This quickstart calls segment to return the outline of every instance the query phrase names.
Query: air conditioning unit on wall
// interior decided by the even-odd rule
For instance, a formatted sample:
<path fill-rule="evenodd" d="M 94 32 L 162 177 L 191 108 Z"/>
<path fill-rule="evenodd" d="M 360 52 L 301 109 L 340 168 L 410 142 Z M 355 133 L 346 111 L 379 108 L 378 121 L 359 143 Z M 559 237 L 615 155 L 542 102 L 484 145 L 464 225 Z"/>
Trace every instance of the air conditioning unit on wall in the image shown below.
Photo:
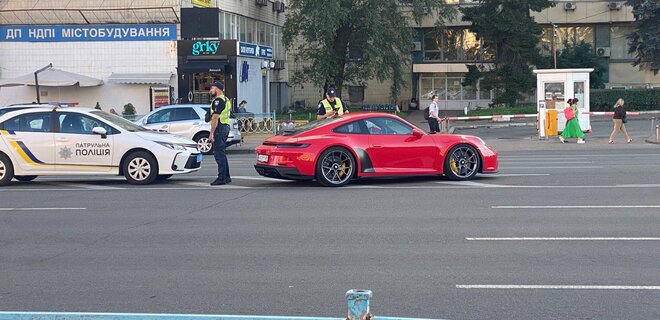
<path fill-rule="evenodd" d="M 613 1 L 608 3 L 608 8 L 611 10 L 620 10 L 622 8 L 623 4 L 620 2 Z"/>
<path fill-rule="evenodd" d="M 419 41 L 415 41 L 411 44 L 413 44 L 412 47 L 411 51 L 421 51 L 421 42 Z"/>
<path fill-rule="evenodd" d="M 267 6 L 268 4 L 268 0 L 256 0 L 256 5 L 261 6 Z"/>
<path fill-rule="evenodd" d="M 597 47 L 596 50 L 596 54 L 600 57 L 609 57 L 610 55 L 610 48 L 608 47 Z"/>
<path fill-rule="evenodd" d="M 576 3 L 572 2 L 567 2 L 565 3 L 564 4 L 564 10 L 568 11 L 571 10 L 575 10 L 576 8 Z"/>

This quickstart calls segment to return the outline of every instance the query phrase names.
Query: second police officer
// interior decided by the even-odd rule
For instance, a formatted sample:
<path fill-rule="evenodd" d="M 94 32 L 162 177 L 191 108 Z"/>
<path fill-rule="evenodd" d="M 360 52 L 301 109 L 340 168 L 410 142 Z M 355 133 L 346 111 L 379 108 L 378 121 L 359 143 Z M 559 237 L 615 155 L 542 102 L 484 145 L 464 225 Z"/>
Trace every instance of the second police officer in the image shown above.
<path fill-rule="evenodd" d="M 321 100 L 318 106 L 317 119 L 323 119 L 332 117 L 336 115 L 340 116 L 348 112 L 347 105 L 343 103 L 339 97 L 336 97 L 336 89 L 331 87 L 325 92 L 326 99 Z"/>

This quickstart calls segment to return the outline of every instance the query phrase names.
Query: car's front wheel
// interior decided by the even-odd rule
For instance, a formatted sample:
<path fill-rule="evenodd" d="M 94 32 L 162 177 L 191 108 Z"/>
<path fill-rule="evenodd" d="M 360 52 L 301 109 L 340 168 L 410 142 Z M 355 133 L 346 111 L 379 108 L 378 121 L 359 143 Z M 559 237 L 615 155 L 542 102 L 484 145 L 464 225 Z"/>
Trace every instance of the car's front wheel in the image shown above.
<path fill-rule="evenodd" d="M 198 133 L 200 134 L 196 135 L 194 139 L 197 144 L 198 148 L 198 149 L 202 154 L 207 155 L 208 155 L 213 153 L 213 144 L 210 140 L 209 137 L 209 133 Z"/>
<path fill-rule="evenodd" d="M 139 185 L 152 184 L 158 176 L 158 165 L 156 159 L 149 153 L 142 151 L 138 151 L 130 154 L 125 160 L 123 166 L 123 172 L 125 177 L 129 183 Z"/>
<path fill-rule="evenodd" d="M 444 172 L 448 179 L 453 180 L 468 180 L 474 177 L 479 170 L 481 158 L 479 154 L 475 148 L 469 145 L 458 145 L 451 149 L 445 159 Z"/>
<path fill-rule="evenodd" d="M 0 154 L 0 186 L 3 186 L 9 184 L 13 177 L 14 173 L 13 166 L 9 158 L 5 155 L 1 153 Z"/>
<path fill-rule="evenodd" d="M 14 178 L 19 181 L 24 182 L 28 182 L 33 180 L 37 178 L 37 176 L 35 175 L 26 175 L 22 176 L 15 176 Z"/>
<path fill-rule="evenodd" d="M 316 178 L 319 183 L 324 186 L 329 186 L 336 187 L 343 186 L 349 183 L 353 176 L 356 169 L 356 163 L 354 157 L 347 149 L 339 147 L 333 147 L 324 151 L 319 158 L 316 167 Z"/>

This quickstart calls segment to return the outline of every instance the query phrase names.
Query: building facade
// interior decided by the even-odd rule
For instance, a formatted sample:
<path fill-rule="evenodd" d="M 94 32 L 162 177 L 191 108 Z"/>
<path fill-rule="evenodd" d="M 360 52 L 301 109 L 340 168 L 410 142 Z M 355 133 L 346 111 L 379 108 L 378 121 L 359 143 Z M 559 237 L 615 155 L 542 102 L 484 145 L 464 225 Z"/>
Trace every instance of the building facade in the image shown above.
<path fill-rule="evenodd" d="M 468 64 L 488 64 L 494 54 L 485 49 L 481 40 L 468 29 L 469 23 L 461 21 L 460 15 L 441 32 L 435 30 L 435 21 L 428 16 L 421 24 L 415 27 L 416 38 L 412 46 L 411 57 L 412 64 L 408 67 L 407 86 L 401 93 L 400 100 L 395 102 L 405 109 L 412 98 L 416 99 L 422 108 L 428 105 L 433 94 L 437 94 L 441 97 L 440 110 L 458 110 L 480 106 L 485 107 L 492 101 L 493 93 L 480 88 L 479 83 L 476 87 L 466 87 L 461 84 L 466 73 Z M 625 36 L 633 30 L 634 20 L 631 7 L 623 5 L 623 1 L 577 0 L 573 1 L 556 1 L 555 6 L 534 14 L 535 21 L 545 28 L 539 50 L 551 57 L 551 39 L 553 24 L 556 26 L 558 50 L 562 50 L 564 39 L 570 43 L 588 42 L 594 48 L 594 52 L 601 56 L 607 67 L 603 80 L 608 88 L 660 87 L 660 77 L 649 71 L 640 71 L 632 65 L 634 55 L 628 53 L 628 46 Z M 356 105 L 389 103 L 389 90 L 391 83 L 371 81 L 364 87 L 344 87 L 344 100 L 349 100 Z M 303 88 L 292 88 L 292 101 L 303 100 L 312 101 L 319 98 L 319 89 L 306 84 Z M 476 0 L 447 0 L 450 4 L 458 6 L 478 5 Z"/>
<path fill-rule="evenodd" d="M 30 74 L 51 63 L 54 68 L 103 80 L 103 84 L 95 87 L 66 86 L 62 87 L 40 87 L 41 101 L 76 102 L 80 105 L 93 107 L 97 103 L 106 111 L 112 108 L 121 113 L 125 104 L 131 103 L 139 114 L 143 114 L 163 104 L 179 102 L 207 102 L 208 85 L 215 80 L 226 82 L 228 96 L 239 101 L 248 100 L 248 111 L 257 113 L 270 111 L 272 106 L 287 104 L 286 84 L 287 78 L 281 41 L 281 31 L 286 7 L 281 1 L 199 0 L 117 0 L 111 1 L 57 0 L 9 0 L 0 2 L 0 79 L 7 79 Z M 192 8 L 209 9 L 214 17 L 215 24 L 204 25 L 201 29 L 215 33 L 214 37 L 197 37 L 194 33 L 182 37 L 186 24 L 194 25 L 194 19 L 185 20 L 185 11 Z M 33 86 L 0 87 L 0 105 L 37 101 Z"/>

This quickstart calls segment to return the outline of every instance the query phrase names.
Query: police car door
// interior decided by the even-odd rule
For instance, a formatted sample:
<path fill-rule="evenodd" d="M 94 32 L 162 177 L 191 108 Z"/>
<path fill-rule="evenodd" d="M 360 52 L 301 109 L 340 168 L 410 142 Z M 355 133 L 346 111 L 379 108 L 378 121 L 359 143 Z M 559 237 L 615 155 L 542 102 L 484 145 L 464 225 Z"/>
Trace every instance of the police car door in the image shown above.
<path fill-rule="evenodd" d="M 9 151 L 10 155 L 15 166 L 18 166 L 20 170 L 32 173 L 55 171 L 55 166 L 54 155 L 55 157 L 53 134 L 50 130 L 54 123 L 51 121 L 53 113 L 50 111 L 42 112 L 30 112 L 19 115 L 9 119 L 0 125 L 0 138 Z"/>
<path fill-rule="evenodd" d="M 113 152 L 113 142 L 112 127 L 94 118 L 81 113 L 61 111 L 57 113 L 57 118 L 59 125 L 59 132 L 55 133 L 56 155 L 55 157 L 56 161 L 57 171 L 63 173 L 67 172 L 71 173 L 76 172 L 91 172 L 104 173 L 119 169 L 116 166 L 112 168 Z M 104 137 L 92 131 L 94 127 L 100 127 L 105 128 L 108 134 Z"/>

